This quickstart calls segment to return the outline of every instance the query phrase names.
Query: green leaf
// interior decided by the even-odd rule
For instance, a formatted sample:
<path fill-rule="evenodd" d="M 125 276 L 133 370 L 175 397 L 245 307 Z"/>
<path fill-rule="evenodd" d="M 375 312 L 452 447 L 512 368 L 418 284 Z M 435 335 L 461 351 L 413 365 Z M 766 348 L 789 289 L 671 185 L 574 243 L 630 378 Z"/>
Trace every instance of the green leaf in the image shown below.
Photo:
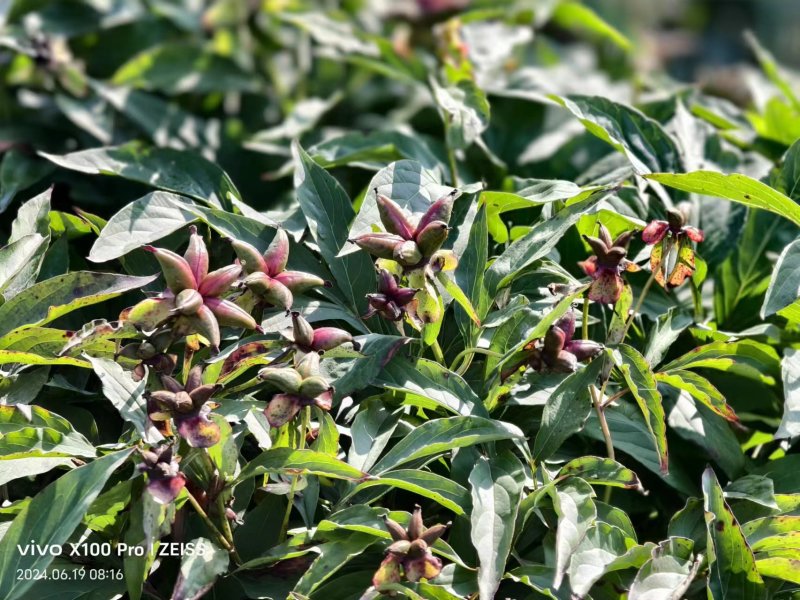
<path fill-rule="evenodd" d="M 23 237 L 41 235 L 42 241 L 34 252 L 29 254 L 27 262 L 18 268 L 9 268 L 10 278 L 0 284 L 5 299 L 9 299 L 33 285 L 39 274 L 46 255 L 51 238 L 50 221 L 49 216 L 51 205 L 52 186 L 51 188 L 27 201 L 18 209 L 16 217 L 11 225 L 11 234 L 7 242 L 10 246 L 22 242 Z"/>
<path fill-rule="evenodd" d="M 702 482 L 706 525 L 708 537 L 709 583 L 709 598 L 742 599 L 767 598 L 767 593 L 763 581 L 757 570 L 753 553 L 746 541 L 743 532 L 724 499 L 722 490 L 712 469 L 708 467 L 703 474 Z"/>
<path fill-rule="evenodd" d="M 196 43 L 181 41 L 166 43 L 151 47 L 132 57 L 118 68 L 111 79 L 111 83 L 118 85 L 129 85 L 170 95 L 189 93 L 204 94 L 214 92 L 257 92 L 259 87 L 256 78 L 240 69 L 235 63 L 224 57 L 211 52 Z"/>
<path fill-rule="evenodd" d="M 292 147 L 295 163 L 294 183 L 298 200 L 312 235 L 320 248 L 320 252 L 334 276 L 334 285 L 343 292 L 351 308 L 359 315 L 366 313 L 366 304 L 365 295 L 372 291 L 372 282 L 374 278 L 374 267 L 372 261 L 364 251 L 351 256 L 339 257 L 340 250 L 347 244 L 349 225 L 355 215 L 350 200 L 338 182 L 312 159 L 296 142 Z"/>
<path fill-rule="evenodd" d="M 481 400 L 461 376 L 431 360 L 421 359 L 413 362 L 404 358 L 396 357 L 386 365 L 375 380 L 375 384 L 407 394 L 406 402 L 430 408 L 443 407 L 459 415 L 489 416 Z"/>
<path fill-rule="evenodd" d="M 18 193 L 31 186 L 50 174 L 55 169 L 51 164 L 36 157 L 21 149 L 12 147 L 4 153 L 0 167 L 0 214 L 5 211 Z"/>
<path fill-rule="evenodd" d="M 462 305 L 463 310 L 456 310 L 456 318 L 464 340 L 471 341 L 472 337 L 469 333 L 475 330 L 475 321 L 479 326 L 481 321 L 487 314 L 490 307 L 490 299 L 484 285 L 484 274 L 488 257 L 488 244 L 487 213 L 485 207 L 481 207 L 478 212 L 471 228 L 467 246 L 454 273 L 456 286 L 465 294 L 474 310 L 474 316 L 469 314 L 469 309 Z M 469 317 L 470 322 L 464 317 Z"/>
<path fill-rule="evenodd" d="M 0 364 L 13 364 L 15 363 L 27 365 L 66 365 L 86 368 L 91 367 L 86 361 L 70 357 L 62 357 L 42 356 L 38 354 L 29 352 L 10 350 L 0 350 Z"/>
<path fill-rule="evenodd" d="M 589 397 L 589 386 L 595 383 L 600 373 L 603 363 L 602 357 L 597 357 L 590 364 L 576 372 L 569 375 L 562 381 L 548 399 L 543 412 L 541 425 L 534 441 L 533 452 L 534 459 L 538 462 L 545 460 L 558 450 L 567 438 L 581 429 L 591 410 L 591 403 Z"/>
<path fill-rule="evenodd" d="M 732 342 L 724 341 L 714 342 L 696 348 L 662 367 L 662 372 L 669 373 L 678 370 L 705 368 L 719 370 L 754 379 L 770 385 L 774 383 L 774 378 L 768 373 L 777 371 L 779 360 L 778 356 L 774 349 L 767 345 L 750 340 L 741 340 Z"/>
<path fill-rule="evenodd" d="M 697 171 L 689 173 L 654 173 L 645 177 L 661 183 L 669 187 L 692 193 L 723 198 L 754 208 L 765 210 L 779 215 L 800 226 L 800 206 L 789 198 L 776 190 L 761 182 L 741 174 L 732 174 L 726 175 L 718 172 L 708 171 Z"/>
<path fill-rule="evenodd" d="M 724 496 L 726 499 L 745 500 L 756 503 L 768 508 L 776 511 L 780 510 L 775 498 L 773 481 L 765 476 L 751 474 L 743 476 L 727 485 L 724 490 Z"/>
<path fill-rule="evenodd" d="M 361 533 L 352 533 L 347 539 L 324 543 L 317 547 L 319 555 L 303 574 L 294 588 L 294 593 L 306 596 L 311 593 L 348 563 L 352 559 L 358 556 L 377 541 L 372 535 Z"/>
<path fill-rule="evenodd" d="M 624 531 L 607 523 L 598 521 L 588 529 L 585 536 L 580 542 L 571 556 L 567 573 L 572 591 L 580 597 L 585 597 L 596 582 L 607 573 L 611 571 L 634 567 L 644 561 L 649 554 L 647 547 L 643 546 L 635 546 L 634 541 L 627 536 Z"/>
<path fill-rule="evenodd" d="M 800 547 L 800 516 L 794 515 L 781 515 L 779 516 L 768 516 L 750 521 L 741 525 L 742 532 L 754 553 L 784 549 L 796 549 Z"/>
<path fill-rule="evenodd" d="M 0 249 L 0 293 L 3 293 L 8 286 L 13 284 L 14 280 L 23 271 L 39 253 L 43 243 L 46 247 L 47 240 L 38 233 L 34 233 L 22 237 L 16 241 L 12 242 Z"/>
<path fill-rule="evenodd" d="M 383 474 L 402 464 L 423 459 L 455 449 L 503 439 L 524 439 L 524 435 L 520 429 L 513 425 L 499 421 L 476 416 L 455 416 L 453 417 L 430 420 L 415 428 L 401 440 L 370 470 L 374 473 Z"/>
<path fill-rule="evenodd" d="M 123 568 L 127 590 L 131 600 L 139 600 L 142 595 L 143 585 L 157 556 L 160 545 L 160 538 L 169 532 L 170 524 L 175 515 L 175 505 L 164 505 L 157 502 L 151 494 L 144 492 L 135 497 L 128 515 L 129 523 L 125 534 L 124 541 L 132 551 L 125 554 L 123 558 Z M 136 486 L 137 491 L 141 490 L 141 486 Z"/>
<path fill-rule="evenodd" d="M 477 140 L 489 125 L 490 108 L 485 93 L 470 79 L 463 79 L 453 86 L 442 87 L 432 77 L 431 82 L 434 98 L 445 126 L 446 145 L 453 150 L 464 150 Z"/>
<path fill-rule="evenodd" d="M 471 539 L 478 555 L 479 563 L 478 582 L 481 600 L 489 600 L 493 599 L 503 577 L 514 534 L 514 527 L 520 500 L 526 478 L 523 466 L 513 454 L 507 451 L 489 461 L 486 457 L 481 456 L 470 473 L 469 480 L 472 492 Z"/>
<path fill-rule="evenodd" d="M 527 234 L 513 242 L 492 264 L 486 273 L 486 287 L 492 295 L 499 289 L 508 285 L 535 261 L 547 255 L 555 246 L 566 232 L 585 214 L 592 210 L 608 192 L 604 189 L 599 191 L 586 191 L 571 199 L 567 206 L 552 217 L 533 226 Z"/>
<path fill-rule="evenodd" d="M 22 477 L 32 477 L 42 473 L 48 472 L 57 467 L 63 466 L 72 467 L 73 463 L 71 459 L 67 457 L 51 457 L 26 457 L 14 459 L 3 458 L 0 462 L 0 485 L 4 485 L 9 482 Z"/>
<path fill-rule="evenodd" d="M 267 473 L 279 473 L 295 475 L 310 474 L 323 476 L 331 478 L 358 480 L 368 477 L 365 473 L 329 455 L 307 449 L 299 450 L 288 448 L 273 448 L 262 453 L 246 465 L 237 477 L 237 481 L 242 481 L 255 476 Z"/>
<path fill-rule="evenodd" d="M 631 586 L 628 596 L 628 600 L 646 600 L 654 598 L 662 598 L 672 600 L 682 599 L 694 577 L 694 572 L 692 566 L 692 541 L 686 538 L 673 537 L 661 543 L 652 551 L 652 556 L 639 570 Z"/>
<path fill-rule="evenodd" d="M 727 403 L 724 396 L 705 378 L 691 371 L 685 370 L 675 370 L 668 373 L 655 373 L 656 381 L 687 392 L 696 400 L 707 406 L 710 410 L 731 422 L 739 422 L 738 418 L 733 410 Z"/>
<path fill-rule="evenodd" d="M 771 53 L 762 46 L 754 35 L 749 30 L 744 33 L 746 41 L 753 51 L 764 73 L 770 80 L 792 104 L 797 111 L 800 111 L 800 100 L 795 93 L 791 84 L 781 71 L 780 67 Z"/>
<path fill-rule="evenodd" d="M 634 108 L 597 96 L 572 96 L 562 97 L 551 95 L 551 99 L 568 109 L 573 115 L 579 119 L 589 132 L 605 141 L 627 157 L 636 172 L 641 175 L 662 172 L 679 172 L 683 170 L 678 149 L 675 143 L 660 124 Z"/>
<path fill-rule="evenodd" d="M 104 262 L 124 255 L 133 250 L 162 238 L 196 220 L 196 215 L 186 209 L 186 203 L 184 198 L 173 193 L 157 191 L 148 194 L 124 207 L 109 219 L 91 248 L 88 258 L 94 262 Z"/>
<path fill-rule="evenodd" d="M 648 337 L 646 348 L 644 354 L 646 362 L 654 367 L 662 361 L 665 355 L 681 334 L 693 321 L 690 316 L 672 307 L 665 313 L 659 316 Z"/>
<path fill-rule="evenodd" d="M 795 240 L 786 246 L 781 253 L 775 265 L 761 310 L 761 319 L 765 318 L 794 303 L 800 295 L 800 240 Z"/>
<path fill-rule="evenodd" d="M 774 435 L 775 439 L 789 439 L 800 435 L 800 351 L 793 348 L 786 348 L 781 362 L 784 393 L 784 399 L 783 414 L 780 425 Z"/>
<path fill-rule="evenodd" d="M 771 185 L 795 201 L 800 201 L 800 140 L 796 140 L 789 148 L 784 155 L 780 167 L 771 179 Z"/>
<path fill-rule="evenodd" d="M 75 431 L 67 420 L 39 406 L 6 405 L 0 407 L 0 455 L 5 459 L 52 455 L 57 456 L 71 456 L 92 457 L 96 456 L 96 450 L 83 435 Z"/>
<path fill-rule="evenodd" d="M 311 147 L 309 153 L 317 163 L 326 168 L 331 168 L 350 165 L 378 170 L 390 163 L 403 159 L 418 161 L 425 169 L 435 169 L 439 167 L 440 161 L 424 138 L 417 134 L 412 135 L 397 131 L 373 131 L 365 134 L 357 132 L 331 138 Z"/>
<path fill-rule="evenodd" d="M 208 590 L 212 587 L 218 576 L 226 572 L 229 562 L 229 556 L 227 552 L 213 544 L 210 540 L 202 537 L 191 540 L 188 544 L 193 544 L 193 552 L 184 554 L 181 561 L 180 570 L 171 596 L 172 600 L 193 600 L 203 597 Z"/>
<path fill-rule="evenodd" d="M 593 500 L 594 492 L 588 483 L 578 478 L 571 478 L 553 490 L 548 491 L 553 501 L 553 507 L 558 517 L 555 545 L 555 553 L 556 571 L 553 585 L 556 589 L 560 586 L 572 556 L 576 551 L 590 528 L 594 523 L 597 515 L 596 507 Z"/>
<path fill-rule="evenodd" d="M 574 1 L 566 1 L 558 4 L 550 18 L 560 27 L 569 30 L 574 30 L 591 34 L 603 40 L 609 41 L 626 52 L 632 51 L 632 43 L 621 32 L 605 21 L 590 8 Z"/>
<path fill-rule="evenodd" d="M 240 194 L 228 176 L 221 168 L 195 153 L 171 148 L 148 147 L 138 142 L 131 142 L 123 145 L 97 148 L 61 155 L 41 153 L 45 158 L 64 168 L 93 175 L 115 175 L 159 189 L 180 194 L 217 207 L 230 207 L 229 195 L 238 199 Z"/>
<path fill-rule="evenodd" d="M 456 282 L 443 272 L 440 272 L 436 274 L 438 280 L 446 291 L 468 315 L 475 325 L 480 326 L 480 320 L 475 309 L 469 299 Z"/>
<path fill-rule="evenodd" d="M 662 472 L 668 472 L 668 459 L 665 414 L 660 393 L 658 392 L 656 379 L 643 356 L 632 347 L 622 343 L 613 353 L 616 362 L 643 415 L 654 442 L 655 447 L 659 455 L 660 467 Z"/>
<path fill-rule="evenodd" d="M 116 297 L 127 291 L 141 288 L 155 280 L 156 276 L 141 277 L 84 271 L 77 271 L 48 279 L 32 286 L 9 300 L 0 307 L 0 335 L 4 335 L 18 327 L 29 327 L 47 323 L 74 310 Z"/>
<path fill-rule="evenodd" d="M 464 487 L 447 477 L 432 472 L 414 469 L 398 469 L 384 474 L 379 478 L 361 482 L 354 488 L 353 493 L 380 486 L 402 489 L 433 500 L 458 515 L 465 514 L 465 510 L 469 508 L 470 501 L 468 492 Z"/>
<path fill-rule="evenodd" d="M 146 402 L 144 394 L 147 381 L 146 377 L 137 382 L 133 378 L 132 372 L 124 370 L 116 361 L 100 358 L 86 356 L 102 385 L 103 394 L 114 406 L 124 420 L 132 424 L 141 438 L 148 443 L 156 443 L 164 439 L 148 418 Z"/>
<path fill-rule="evenodd" d="M 391 412 L 380 402 L 371 401 L 366 403 L 358 413 L 353 421 L 350 431 L 350 435 L 352 442 L 348 453 L 347 462 L 353 466 L 364 471 L 369 471 L 378 459 L 390 440 L 398 424 L 400 415 L 396 412 Z"/>
<path fill-rule="evenodd" d="M 134 450 L 128 449 L 105 456 L 67 473 L 49 485 L 32 500 L 16 517 L 0 543 L 0 596 L 8 600 L 24 598 L 27 591 L 35 581 L 28 579 L 19 579 L 14 575 L 18 569 L 45 569 L 54 558 L 49 552 L 42 556 L 32 553 L 24 555 L 16 549 L 18 545 L 25 547 L 31 539 L 40 546 L 65 544 L 113 472 L 126 461 Z"/>
<path fill-rule="evenodd" d="M 558 478 L 571 477 L 579 477 L 591 484 L 600 485 L 607 485 L 629 489 L 642 489 L 638 476 L 632 471 L 615 460 L 593 456 L 584 456 L 572 460 L 561 468 L 558 474 Z"/>

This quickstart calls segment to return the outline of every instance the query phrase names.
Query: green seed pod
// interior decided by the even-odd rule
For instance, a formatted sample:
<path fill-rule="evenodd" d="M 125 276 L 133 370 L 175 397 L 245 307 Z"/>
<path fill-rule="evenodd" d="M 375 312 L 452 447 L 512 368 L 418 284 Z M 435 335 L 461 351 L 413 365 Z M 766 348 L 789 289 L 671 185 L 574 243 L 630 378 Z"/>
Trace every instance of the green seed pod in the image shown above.
<path fill-rule="evenodd" d="M 445 223 L 449 223 L 452 214 L 452 210 L 457 193 L 456 189 L 435 201 L 428 209 L 421 218 L 415 231 L 420 232 L 430 223 L 437 221 L 441 221 Z"/>
<path fill-rule="evenodd" d="M 258 378 L 276 387 L 282 391 L 288 393 L 296 393 L 300 389 L 303 379 L 296 369 L 289 367 L 265 367 L 260 370 L 258 374 Z"/>
<path fill-rule="evenodd" d="M 263 272 L 267 273 L 267 265 L 261 253 L 255 247 L 248 243 L 233 239 L 232 244 L 233 249 L 243 266 L 245 273 Z"/>
<path fill-rule="evenodd" d="M 394 251 L 396 247 L 404 243 L 406 240 L 398 235 L 387 233 L 366 233 L 355 238 L 348 240 L 378 258 L 394 260 Z"/>
<path fill-rule="evenodd" d="M 419 249 L 424 256 L 429 257 L 440 248 L 448 236 L 449 230 L 447 223 L 440 221 L 433 221 L 428 224 L 418 232 L 416 239 Z"/>
<path fill-rule="evenodd" d="M 237 280 L 241 273 L 241 265 L 232 264 L 209 273 L 200 283 L 198 289 L 199 293 L 203 296 L 219 297 L 230 289 L 233 283 Z"/>
<path fill-rule="evenodd" d="M 267 274 L 272 276 L 276 275 L 284 270 L 288 261 L 289 251 L 290 247 L 288 235 L 283 228 L 279 228 L 265 253 L 263 258 L 265 262 Z"/>
<path fill-rule="evenodd" d="M 325 378 L 317 375 L 314 375 L 303 380 L 300 386 L 299 391 L 301 395 L 313 398 L 332 388 L 330 384 Z"/>
<path fill-rule="evenodd" d="M 185 289 L 197 289 L 197 283 L 189 263 L 181 256 L 172 251 L 147 245 L 142 247 L 143 250 L 153 253 L 161 266 L 167 285 L 172 292 L 176 294 Z"/>
<path fill-rule="evenodd" d="M 300 374 L 304 379 L 319 374 L 320 360 L 320 355 L 316 352 L 313 351 L 309 352 L 297 352 L 295 356 L 295 367 Z"/>
<path fill-rule="evenodd" d="M 208 273 L 209 263 L 209 255 L 204 240 L 197 232 L 197 229 L 193 224 L 190 228 L 190 238 L 188 248 L 184 254 L 184 258 L 190 266 L 196 282 L 202 281 Z"/>
<path fill-rule="evenodd" d="M 192 315 L 196 313 L 199 307 L 203 305 L 203 298 L 198 291 L 191 289 L 187 289 L 180 292 L 175 299 L 175 308 L 181 313 L 185 315 Z"/>
<path fill-rule="evenodd" d="M 147 331 L 155 330 L 159 325 L 171 317 L 175 306 L 173 298 L 150 298 L 142 301 L 131 308 L 127 315 L 127 320 L 140 330 Z"/>
<path fill-rule="evenodd" d="M 301 316 L 299 312 L 293 312 L 292 314 L 293 334 L 295 343 L 304 348 L 309 348 L 312 346 L 314 339 L 314 330 L 310 324 Z"/>
<path fill-rule="evenodd" d="M 410 240 L 396 246 L 393 251 L 393 259 L 405 266 L 413 266 L 419 263 L 423 259 L 423 254 L 417 244 L 414 240 Z"/>
<path fill-rule="evenodd" d="M 215 352 L 219 350 L 220 338 L 219 324 L 215 315 L 207 305 L 203 304 L 194 315 L 185 317 L 184 318 L 188 319 L 189 326 L 192 332 L 199 334 L 206 338 Z"/>
<path fill-rule="evenodd" d="M 274 306 L 277 306 L 285 310 L 289 310 L 293 302 L 293 295 L 291 291 L 276 278 L 273 278 L 262 272 L 255 272 L 247 276 L 244 280 L 245 285 L 257 296 L 262 300 Z"/>
<path fill-rule="evenodd" d="M 260 327 L 251 315 L 237 305 L 230 301 L 217 298 L 207 298 L 204 299 L 204 305 L 212 311 L 216 318 L 219 325 L 249 329 L 260 329 Z"/>
<path fill-rule="evenodd" d="M 293 293 L 301 293 L 306 291 L 311 288 L 325 286 L 327 282 L 322 278 L 312 274 L 296 271 L 284 271 L 275 276 L 274 280 L 281 283 Z"/>

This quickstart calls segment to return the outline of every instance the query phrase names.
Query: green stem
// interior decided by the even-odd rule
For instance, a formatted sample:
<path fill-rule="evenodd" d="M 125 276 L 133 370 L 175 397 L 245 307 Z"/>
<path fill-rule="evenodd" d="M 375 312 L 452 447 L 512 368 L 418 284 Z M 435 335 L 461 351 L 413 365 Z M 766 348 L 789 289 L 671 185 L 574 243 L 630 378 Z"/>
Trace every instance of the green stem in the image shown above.
<path fill-rule="evenodd" d="M 222 526 L 222 533 L 230 545 L 230 553 L 236 564 L 241 564 L 242 561 L 237 552 L 234 545 L 233 534 L 226 513 L 226 511 L 222 494 L 220 493 L 216 499 L 217 510 L 219 513 Z"/>
<path fill-rule="evenodd" d="M 652 271 L 641 293 L 633 310 L 626 321 L 625 326 L 620 339 L 620 343 L 624 342 L 624 340 L 635 317 L 640 311 L 644 301 L 655 279 L 655 271 Z"/>
<path fill-rule="evenodd" d="M 456 367 L 461 366 L 461 364 L 467 357 L 471 357 L 477 354 L 492 356 L 498 358 L 502 358 L 503 354 L 487 349 L 475 347 L 471 347 L 465 349 L 458 354 L 453 360 L 450 367 L 450 371 L 456 371 Z"/>
<path fill-rule="evenodd" d="M 459 184 L 458 179 L 457 164 L 454 150 L 450 144 L 446 142 L 446 149 L 451 179 L 452 187 L 458 187 Z M 449 138 L 450 125 L 445 115 L 444 120 L 445 139 Z"/>
<path fill-rule="evenodd" d="M 213 522 L 194 496 L 189 492 L 187 488 L 184 488 L 189 501 L 192 505 L 197 513 L 201 518 L 209 529 L 217 538 L 219 542 L 227 551 L 233 555 L 235 554 L 235 550 L 226 538 Z"/>
<path fill-rule="evenodd" d="M 432 345 L 430 346 L 432 350 L 437 362 L 441 364 L 442 366 L 446 366 L 446 363 L 444 355 L 440 345 L 439 346 L 438 340 L 434 340 Z"/>
<path fill-rule="evenodd" d="M 295 476 L 292 480 L 288 497 L 288 501 L 282 522 L 279 535 L 279 543 L 285 541 L 288 529 L 289 520 L 293 506 L 294 498 L 298 481 L 300 476 Z M 303 450 L 305 447 L 305 441 L 310 422 L 311 406 L 306 406 L 303 410 L 300 434 L 300 438 L 296 445 L 296 449 Z"/>
<path fill-rule="evenodd" d="M 582 313 L 582 339 L 587 340 L 589 339 L 589 301 L 587 296 L 584 296 L 583 302 Z"/>
<path fill-rule="evenodd" d="M 600 399 L 594 386 L 590 386 L 589 389 L 593 405 L 597 415 L 603 437 L 605 441 L 607 454 L 608 458 L 615 460 L 615 455 L 612 438 Z"/>

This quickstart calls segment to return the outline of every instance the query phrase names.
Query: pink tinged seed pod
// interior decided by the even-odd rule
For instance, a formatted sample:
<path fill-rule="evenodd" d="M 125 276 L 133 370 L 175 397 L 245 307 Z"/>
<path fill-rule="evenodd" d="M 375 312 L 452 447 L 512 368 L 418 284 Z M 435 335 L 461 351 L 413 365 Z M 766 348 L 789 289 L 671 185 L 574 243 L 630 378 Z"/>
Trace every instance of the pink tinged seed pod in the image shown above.
<path fill-rule="evenodd" d="M 263 256 L 255 247 L 248 243 L 233 239 L 231 243 L 235 253 L 242 264 L 244 268 L 245 273 L 249 273 L 261 272 L 266 274 L 268 270 L 267 264 Z"/>
<path fill-rule="evenodd" d="M 186 289 L 177 294 L 175 298 L 175 309 L 182 314 L 187 315 L 194 315 L 203 304 L 203 298 L 198 291 L 191 289 Z"/>
<path fill-rule="evenodd" d="M 207 448 L 216 445 L 219 441 L 221 437 L 221 432 L 219 426 L 208 418 L 208 414 L 210 410 L 209 406 L 204 406 L 199 411 L 187 416 L 175 416 L 178 432 L 187 442 L 191 447 L 198 448 Z"/>
<path fill-rule="evenodd" d="M 574 355 L 580 363 L 595 357 L 603 350 L 604 346 L 596 342 L 589 340 L 574 340 L 567 343 L 564 350 Z"/>
<path fill-rule="evenodd" d="M 326 411 L 330 411 L 332 406 L 333 396 L 332 388 L 318 395 L 318 396 L 313 399 L 313 403 L 322 410 Z"/>
<path fill-rule="evenodd" d="M 126 319 L 138 329 L 149 332 L 154 330 L 161 324 L 173 316 L 175 305 L 173 298 L 160 297 L 158 298 L 149 298 L 142 301 L 137 304 L 128 311 Z"/>
<path fill-rule="evenodd" d="M 313 337 L 311 345 L 312 349 L 316 351 L 323 351 L 330 350 L 348 342 L 353 343 L 354 341 L 352 335 L 348 332 L 339 328 L 329 327 L 322 327 L 313 331 Z"/>
<path fill-rule="evenodd" d="M 653 221 L 646 226 L 642 233 L 642 239 L 646 244 L 651 245 L 660 242 L 666 234 L 669 228 L 669 223 L 666 221 L 660 221 Z"/>
<path fill-rule="evenodd" d="M 260 329 L 260 327 L 251 315 L 237 305 L 230 301 L 217 298 L 205 297 L 205 304 L 215 315 L 219 325 L 249 329 Z"/>
<path fill-rule="evenodd" d="M 276 278 L 273 278 L 261 272 L 255 272 L 247 276 L 244 280 L 245 285 L 257 296 L 262 300 L 274 306 L 280 307 L 285 310 L 290 310 L 293 303 L 293 292 Z"/>
<path fill-rule="evenodd" d="M 378 569 L 373 576 L 372 583 L 374 587 L 380 589 L 380 587 L 389 584 L 400 583 L 401 579 L 401 566 L 400 559 L 396 556 L 391 554 L 385 557 Z"/>
<path fill-rule="evenodd" d="M 313 346 L 314 338 L 314 330 L 308 322 L 308 321 L 301 316 L 300 313 L 295 311 L 292 315 L 293 334 L 294 342 L 302 348 L 310 348 Z"/>
<path fill-rule="evenodd" d="M 147 245 L 142 247 L 143 250 L 154 254 L 162 269 L 168 287 L 175 295 L 185 289 L 197 289 L 197 283 L 189 263 L 181 256 L 169 250 L 168 250 Z"/>
<path fill-rule="evenodd" d="M 398 235 L 407 240 L 413 239 L 415 229 L 406 216 L 402 208 L 392 200 L 381 194 L 377 194 L 376 202 L 378 207 L 379 215 L 382 223 L 387 232 Z"/>
<path fill-rule="evenodd" d="M 183 317 L 188 319 L 189 327 L 193 333 L 197 333 L 206 338 L 214 351 L 218 351 L 221 339 L 220 336 L 219 323 L 215 314 L 207 304 L 203 304 L 194 315 Z"/>
<path fill-rule="evenodd" d="M 191 269 L 196 282 L 202 281 L 208 273 L 209 263 L 209 255 L 204 241 L 201 235 L 197 234 L 197 227 L 193 225 L 189 227 L 190 233 L 189 245 L 184 255 L 184 257 Z"/>
<path fill-rule="evenodd" d="M 279 282 L 287 288 L 293 293 L 301 293 L 315 287 L 319 287 L 326 286 L 326 281 L 318 276 L 307 273 L 296 271 L 284 271 L 274 276 L 274 280 Z"/>
<path fill-rule="evenodd" d="M 394 247 L 392 258 L 404 266 L 415 266 L 422 260 L 423 255 L 417 243 L 413 241 L 406 241 Z"/>
<path fill-rule="evenodd" d="M 241 274 L 241 265 L 232 264 L 209 273 L 199 284 L 198 291 L 203 297 L 217 297 L 228 291 Z"/>
<path fill-rule="evenodd" d="M 417 225 L 416 230 L 418 232 L 422 231 L 427 225 L 434 221 L 441 221 L 448 224 L 450 220 L 455 199 L 458 191 L 454 189 L 448 194 L 440 198 L 433 203 L 423 215 Z"/>
<path fill-rule="evenodd" d="M 565 373 L 571 373 L 577 370 L 577 359 L 575 355 L 565 350 L 560 351 L 555 359 L 550 366 L 554 372 L 555 371 Z"/>
<path fill-rule="evenodd" d="M 428 580 L 433 579 L 439 575 L 442 569 L 442 564 L 440 559 L 429 551 L 421 557 L 415 558 L 407 558 L 402 561 L 406 579 L 411 582 L 417 582 L 423 579 Z"/>
<path fill-rule="evenodd" d="M 267 274 L 274 276 L 283 271 L 288 261 L 289 251 L 289 240 L 288 235 L 283 228 L 278 228 L 276 232 L 275 236 L 263 256 L 266 267 Z"/>
<path fill-rule="evenodd" d="M 367 233 L 349 240 L 350 241 L 369 253 L 378 258 L 394 260 L 394 250 L 405 242 L 405 239 L 395 234 L 379 232 L 381 233 Z"/>
<path fill-rule="evenodd" d="M 571 340 L 574 336 L 576 323 L 574 311 L 569 309 L 554 325 L 564 332 L 567 340 Z"/>
<path fill-rule="evenodd" d="M 417 230 L 416 241 L 420 251 L 423 256 L 429 257 L 440 248 L 448 236 L 450 228 L 445 221 L 436 220 L 429 223 L 423 228 Z"/>

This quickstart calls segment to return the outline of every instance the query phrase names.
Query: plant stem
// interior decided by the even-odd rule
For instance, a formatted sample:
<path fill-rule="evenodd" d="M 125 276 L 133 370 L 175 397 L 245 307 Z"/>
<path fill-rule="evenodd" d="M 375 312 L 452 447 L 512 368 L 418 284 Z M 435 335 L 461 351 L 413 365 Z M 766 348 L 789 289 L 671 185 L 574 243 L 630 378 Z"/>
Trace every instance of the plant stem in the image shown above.
<path fill-rule="evenodd" d="M 432 343 L 431 348 L 436 359 L 442 366 L 446 366 L 445 358 L 442 350 L 440 344 L 439 346 L 438 340 L 434 340 L 433 345 Z"/>
<path fill-rule="evenodd" d="M 582 339 L 587 340 L 589 339 L 589 300 L 585 295 L 583 300 L 582 315 Z"/>
<path fill-rule="evenodd" d="M 500 353 L 487 349 L 475 347 L 471 347 L 465 349 L 458 354 L 453 360 L 450 367 L 450 371 L 456 371 L 456 367 L 461 365 L 461 364 L 467 357 L 471 357 L 476 354 L 480 354 L 500 358 L 504 355 Z"/>
<path fill-rule="evenodd" d="M 292 480 L 288 497 L 288 501 L 285 513 L 283 518 L 279 535 L 279 543 L 285 542 L 290 517 L 293 506 L 294 498 L 298 481 L 300 476 L 295 476 Z M 307 406 L 303 409 L 301 425 L 300 438 L 296 445 L 296 449 L 303 450 L 305 447 L 305 441 L 310 421 L 311 407 Z"/>
<path fill-rule="evenodd" d="M 453 187 L 458 187 L 459 184 L 458 179 L 457 164 L 454 150 L 451 145 L 446 141 L 449 136 L 450 124 L 446 114 L 444 118 L 445 143 L 451 179 L 451 183 Z"/>
<path fill-rule="evenodd" d="M 655 279 L 655 271 L 652 271 L 641 293 L 633 310 L 627 320 L 619 342 L 623 342 L 636 315 L 640 310 L 652 284 Z"/>
<path fill-rule="evenodd" d="M 222 532 L 224 536 L 228 541 L 230 545 L 230 553 L 237 564 L 241 564 L 241 560 L 234 546 L 233 535 L 227 516 L 223 498 L 221 492 L 216 499 L 217 510 L 220 516 L 222 527 Z"/>
<path fill-rule="evenodd" d="M 594 408 L 597 414 L 598 419 L 605 442 L 607 454 L 608 458 L 615 460 L 615 454 L 611 435 L 601 402 L 595 389 L 594 386 L 590 386 L 589 388 Z"/>
<path fill-rule="evenodd" d="M 226 538 L 213 522 L 194 496 L 189 492 L 187 488 L 183 488 L 186 492 L 189 501 L 208 528 L 212 531 L 219 542 L 227 551 L 233 555 L 235 554 L 235 550 Z"/>

